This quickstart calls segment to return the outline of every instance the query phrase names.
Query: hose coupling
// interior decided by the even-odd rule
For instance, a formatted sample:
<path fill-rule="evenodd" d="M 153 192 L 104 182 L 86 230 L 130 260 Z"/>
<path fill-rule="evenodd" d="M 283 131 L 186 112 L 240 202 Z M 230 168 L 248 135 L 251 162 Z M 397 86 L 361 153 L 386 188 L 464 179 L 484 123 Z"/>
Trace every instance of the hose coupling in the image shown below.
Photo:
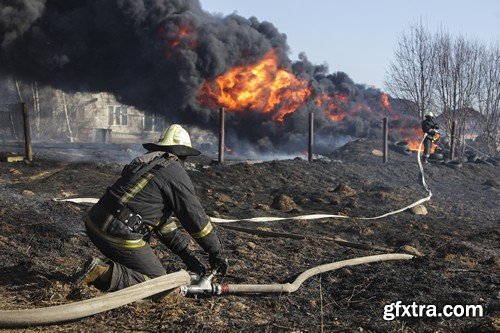
<path fill-rule="evenodd" d="M 220 295 L 225 294 L 229 292 L 229 285 L 225 284 L 213 284 L 213 294 L 216 295 Z"/>
<path fill-rule="evenodd" d="M 192 294 L 196 295 L 201 294 L 216 294 L 214 288 L 215 284 L 212 284 L 212 280 L 215 276 L 217 274 L 217 270 L 213 270 L 209 275 L 202 276 L 200 279 L 199 275 L 197 280 L 193 275 L 192 278 L 192 283 L 196 283 L 188 286 L 180 286 L 180 294 L 184 296 L 188 294 Z"/>

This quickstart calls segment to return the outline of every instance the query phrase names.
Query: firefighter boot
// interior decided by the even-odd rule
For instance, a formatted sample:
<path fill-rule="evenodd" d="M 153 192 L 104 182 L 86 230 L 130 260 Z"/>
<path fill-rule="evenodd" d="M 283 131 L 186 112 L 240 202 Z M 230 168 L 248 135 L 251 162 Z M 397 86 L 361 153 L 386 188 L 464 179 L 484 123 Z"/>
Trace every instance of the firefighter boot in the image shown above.
<path fill-rule="evenodd" d="M 75 285 L 79 286 L 88 285 L 93 285 L 99 289 L 104 290 L 108 289 L 111 281 L 112 271 L 111 265 L 105 263 L 97 258 L 91 258 L 86 262 L 82 271 L 78 273 L 75 279 Z"/>

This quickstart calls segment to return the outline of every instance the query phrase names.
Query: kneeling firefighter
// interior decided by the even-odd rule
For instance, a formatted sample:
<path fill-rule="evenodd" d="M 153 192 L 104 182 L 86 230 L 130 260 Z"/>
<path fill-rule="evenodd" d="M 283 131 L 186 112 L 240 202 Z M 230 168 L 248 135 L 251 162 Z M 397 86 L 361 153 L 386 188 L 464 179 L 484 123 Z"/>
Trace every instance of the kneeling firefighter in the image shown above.
<path fill-rule="evenodd" d="M 105 263 L 96 258 L 89 261 L 78 279 L 77 284 L 92 284 L 101 290 L 115 291 L 167 273 L 149 245 L 149 237 L 154 233 L 170 250 L 181 258 L 189 270 L 200 275 L 204 274 L 206 269 L 203 263 L 192 253 L 188 250 L 188 241 L 170 218 L 173 212 L 184 228 L 209 255 L 210 266 L 224 275 L 229 267 L 223 254 L 221 243 L 216 230 L 210 222 L 195 194 L 193 185 L 182 164 L 186 157 L 199 155 L 201 153 L 192 147 L 190 137 L 187 131 L 179 125 L 174 124 L 164 131 L 157 144 L 147 143 L 143 145 L 149 152 L 144 155 L 136 158 L 129 164 L 125 166 L 120 177 L 91 209 L 85 219 L 86 233 L 94 244 L 109 260 Z"/>
<path fill-rule="evenodd" d="M 426 114 L 425 118 L 422 122 L 422 129 L 427 135 L 424 141 L 424 150 L 422 160 L 424 163 L 428 163 L 428 158 L 429 158 L 432 145 L 433 142 L 439 139 L 439 131 L 438 133 L 439 126 L 434 120 L 434 115 L 431 111 Z"/>

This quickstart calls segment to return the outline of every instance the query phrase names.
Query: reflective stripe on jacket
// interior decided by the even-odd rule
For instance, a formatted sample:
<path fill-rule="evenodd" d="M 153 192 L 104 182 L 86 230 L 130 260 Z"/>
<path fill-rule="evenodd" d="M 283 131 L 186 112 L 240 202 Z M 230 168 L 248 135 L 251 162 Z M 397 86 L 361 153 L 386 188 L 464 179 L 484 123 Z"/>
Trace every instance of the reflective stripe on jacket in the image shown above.
<path fill-rule="evenodd" d="M 165 153 L 159 152 L 152 152 L 135 159 L 123 169 L 122 175 L 107 191 L 112 197 L 135 213 L 140 215 L 145 223 L 148 223 L 150 232 L 155 232 L 164 243 L 176 254 L 186 248 L 188 242 L 169 218 L 173 212 L 184 228 L 198 243 L 206 252 L 211 253 L 219 251 L 221 246 L 217 234 L 195 194 L 194 187 L 187 173 L 179 161 L 175 156 L 167 154 L 161 157 Z M 90 218 L 104 235 L 125 241 L 143 239 L 144 235 L 132 232 L 129 228 L 109 214 L 101 199 L 89 212 Z M 131 182 L 133 175 L 155 158 L 164 158 L 166 163 L 161 163 Z"/>

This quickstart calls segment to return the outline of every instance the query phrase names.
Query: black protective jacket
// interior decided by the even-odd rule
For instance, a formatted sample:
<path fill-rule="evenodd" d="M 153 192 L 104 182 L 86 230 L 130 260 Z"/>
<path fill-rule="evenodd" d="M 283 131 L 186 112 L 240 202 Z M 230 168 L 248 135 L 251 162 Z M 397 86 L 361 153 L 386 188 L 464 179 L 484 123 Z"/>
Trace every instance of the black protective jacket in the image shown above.
<path fill-rule="evenodd" d="M 439 125 L 435 122 L 434 121 L 432 117 L 426 117 L 422 122 L 422 130 L 426 133 L 427 133 L 429 138 L 432 139 L 435 134 L 436 134 L 436 130 L 439 129 Z"/>
<path fill-rule="evenodd" d="M 188 241 L 178 229 L 174 221 L 168 218 L 174 213 L 184 228 L 207 253 L 215 253 L 221 249 L 221 244 L 217 234 L 199 201 L 195 194 L 193 185 L 187 173 L 176 156 L 159 152 L 151 152 L 135 159 L 123 169 L 121 177 L 112 186 L 107 189 L 106 193 L 91 210 L 89 214 L 91 231 L 99 235 L 113 246 L 123 248 L 131 248 L 143 246 L 150 233 L 154 232 L 167 247 L 177 254 L 187 248 Z M 109 202 L 118 202 L 140 216 L 148 229 L 144 232 L 134 232 L 125 224 L 113 214 L 113 206 Z M 153 161 L 161 159 L 159 163 L 136 179 L 132 176 Z"/>

